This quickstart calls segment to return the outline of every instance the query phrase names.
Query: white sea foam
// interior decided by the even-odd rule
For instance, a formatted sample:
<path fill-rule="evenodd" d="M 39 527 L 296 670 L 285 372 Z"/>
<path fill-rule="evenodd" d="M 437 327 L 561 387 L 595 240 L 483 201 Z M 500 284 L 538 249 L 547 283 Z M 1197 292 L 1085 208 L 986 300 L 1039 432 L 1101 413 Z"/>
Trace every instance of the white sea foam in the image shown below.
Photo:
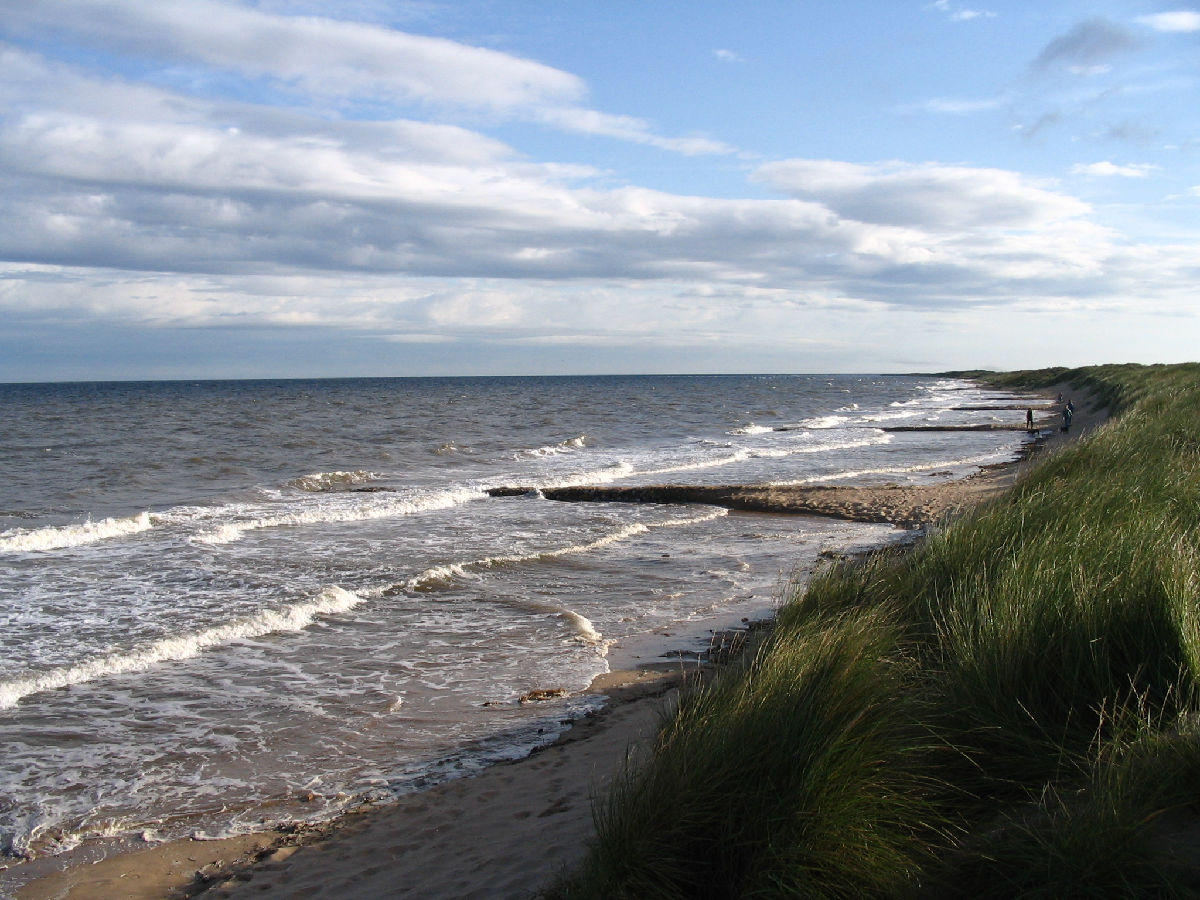
<path fill-rule="evenodd" d="M 876 413 L 862 416 L 862 421 L 871 422 L 878 422 L 891 421 L 915 418 L 923 415 L 927 411 L 918 409 Z"/>
<path fill-rule="evenodd" d="M 363 470 L 337 471 L 313 473 L 301 476 L 288 482 L 289 486 L 305 491 L 316 492 L 322 492 L 341 489 L 346 487 L 369 482 L 378 479 L 378 474 Z"/>
<path fill-rule="evenodd" d="M 539 479 L 538 486 L 542 488 L 551 487 L 568 487 L 608 483 L 633 474 L 636 470 L 632 464 L 626 461 L 620 461 L 601 469 Z"/>
<path fill-rule="evenodd" d="M 736 464 L 753 458 L 783 458 L 800 454 L 823 453 L 869 446 L 891 442 L 891 435 L 878 429 L 862 429 L 858 432 L 863 436 L 837 442 L 817 443 L 768 448 L 741 448 L 724 456 L 707 458 L 685 463 L 638 471 L 638 476 L 655 476 L 680 472 L 713 469 Z"/>
<path fill-rule="evenodd" d="M 1010 454 L 992 452 L 968 457 L 913 464 L 905 466 L 896 466 L 843 471 L 832 474 L 819 475 L 792 481 L 777 481 L 771 483 L 780 486 L 789 486 L 819 483 L 879 475 L 897 475 L 908 474 L 952 467 L 982 465 L 1002 459 L 1010 458 Z"/>
<path fill-rule="evenodd" d="M 586 446 L 586 435 L 581 435 L 574 438 L 568 439 L 558 443 L 530 450 L 524 450 L 517 453 L 515 458 L 537 458 L 555 456 L 570 453 Z"/>
<path fill-rule="evenodd" d="M 815 429 L 826 429 L 835 428 L 843 424 L 848 421 L 848 417 L 835 415 L 828 415 L 807 419 L 800 423 L 801 427 Z"/>
<path fill-rule="evenodd" d="M 770 427 L 750 423 L 750 424 L 733 429 L 727 433 L 731 435 L 756 435 L 766 433 L 771 433 L 774 429 Z"/>
<path fill-rule="evenodd" d="M 197 534 L 192 538 L 194 542 L 213 545 L 228 543 L 241 539 L 247 532 L 269 528 L 314 525 L 342 522 L 352 522 L 395 517 L 458 506 L 487 496 L 479 490 L 471 488 L 460 488 L 412 497 L 400 497 L 384 494 L 354 495 L 353 501 L 327 505 L 313 505 L 282 514 L 268 514 L 232 522 L 226 522 Z"/>
<path fill-rule="evenodd" d="M 364 601 L 362 597 L 336 586 L 324 588 L 314 599 L 275 610 L 267 610 L 212 628 L 162 639 L 144 646 L 44 672 L 36 675 L 0 682 L 0 709 L 12 708 L 22 698 L 31 694 L 56 689 L 105 677 L 143 671 L 161 662 L 186 659 L 210 648 L 223 645 L 242 638 L 253 638 L 276 632 L 291 632 L 303 630 L 319 617 L 347 612 Z"/>
<path fill-rule="evenodd" d="M 796 454 L 813 453 L 820 453 L 844 450 L 891 443 L 894 438 L 889 433 L 870 428 L 868 436 L 856 439 L 804 447 L 796 449 L 792 452 Z"/>
<path fill-rule="evenodd" d="M 642 475 L 657 475 L 720 467 L 744 461 L 753 455 L 751 450 L 743 448 L 725 456 L 706 459 L 648 470 L 638 473 Z"/>
<path fill-rule="evenodd" d="M 133 517 L 107 518 L 95 522 L 89 521 L 84 523 L 35 529 L 13 529 L 0 534 L 0 552 L 28 552 L 68 548 L 88 544 L 107 539 L 130 535 L 146 531 L 154 526 L 156 520 L 147 512 L 142 512 Z"/>
<path fill-rule="evenodd" d="M 565 610 L 558 614 L 562 618 L 570 623 L 574 631 L 574 639 L 580 643 L 603 646 L 604 642 L 602 634 L 596 630 L 593 623 L 586 617 L 576 612 L 569 610 Z"/>
<path fill-rule="evenodd" d="M 403 588 L 409 590 L 427 590 L 435 584 L 466 576 L 473 571 L 591 552 L 656 528 L 680 527 L 705 522 L 727 515 L 729 511 L 723 508 L 709 508 L 694 515 L 651 524 L 635 523 L 624 526 L 589 542 L 520 554 L 507 554 L 484 557 L 476 560 L 444 564 L 426 569 L 403 584 Z"/>

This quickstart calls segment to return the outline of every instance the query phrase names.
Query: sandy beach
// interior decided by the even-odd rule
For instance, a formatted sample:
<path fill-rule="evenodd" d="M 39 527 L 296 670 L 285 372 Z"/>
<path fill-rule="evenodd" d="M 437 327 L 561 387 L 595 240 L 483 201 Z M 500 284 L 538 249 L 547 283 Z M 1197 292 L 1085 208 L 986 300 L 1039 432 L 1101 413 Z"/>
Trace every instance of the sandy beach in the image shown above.
<path fill-rule="evenodd" d="M 522 760 L 494 766 L 473 777 L 452 781 L 381 806 L 361 809 L 323 827 L 249 835 L 220 841 L 179 841 L 97 858 L 84 854 L 24 863 L 29 875 L 42 875 L 18 890 L 20 900 L 193 897 L 519 898 L 528 897 L 581 859 L 593 830 L 593 801 L 611 780 L 644 752 L 685 677 L 696 671 L 696 664 L 658 660 L 598 678 L 588 690 L 609 698 L 601 711 L 575 722 L 556 742 Z M 918 486 L 763 488 L 743 486 L 706 499 L 742 510 L 813 514 L 915 527 L 935 524 L 956 512 L 1002 494 L 1019 477 L 1023 461 L 986 468 L 968 479 Z M 1092 408 L 1088 397 L 1064 385 L 1061 392 L 1075 401 L 1076 415 L 1069 435 L 1059 431 L 1059 406 L 1049 401 L 1036 409 L 1038 438 L 1030 442 L 1028 458 L 1083 435 L 1107 418 L 1107 410 Z M 640 498 L 612 495 L 562 499 L 619 500 Z M 1024 410 L 1011 413 L 1024 424 Z"/>

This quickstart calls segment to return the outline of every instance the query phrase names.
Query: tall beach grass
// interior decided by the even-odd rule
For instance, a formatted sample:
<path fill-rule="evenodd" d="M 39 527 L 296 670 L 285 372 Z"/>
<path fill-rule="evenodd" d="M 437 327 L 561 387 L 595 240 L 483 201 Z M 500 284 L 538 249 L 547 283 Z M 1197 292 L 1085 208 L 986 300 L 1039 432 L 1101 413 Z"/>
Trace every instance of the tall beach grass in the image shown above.
<path fill-rule="evenodd" d="M 551 896 L 600 897 L 1200 896 L 1200 798 L 1200 366 L 1112 366 L 996 375 L 971 373 L 1004 386 L 1041 387 L 1063 382 L 1085 389 L 1116 414 L 1108 424 L 1032 466 L 1008 495 L 947 524 L 905 552 L 885 551 L 822 571 L 790 598 L 760 646 L 714 678 L 695 684 L 663 726 L 651 757 L 631 771 L 597 808 L 598 836 L 582 869 L 562 879 Z"/>

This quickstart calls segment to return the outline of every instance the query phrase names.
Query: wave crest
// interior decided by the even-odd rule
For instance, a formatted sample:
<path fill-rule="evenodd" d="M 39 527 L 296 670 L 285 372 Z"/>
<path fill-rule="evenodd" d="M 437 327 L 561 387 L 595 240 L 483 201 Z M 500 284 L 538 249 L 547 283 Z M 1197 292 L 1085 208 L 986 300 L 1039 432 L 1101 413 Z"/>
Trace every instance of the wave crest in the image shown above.
<path fill-rule="evenodd" d="M 84 523 L 64 526 L 53 526 L 37 529 L 14 529 L 0 534 L 0 551 L 15 552 L 30 552 L 75 547 L 115 537 L 130 535 L 149 530 L 155 523 L 148 512 L 142 512 L 132 517 L 108 518 L 95 522 L 89 521 Z"/>
<path fill-rule="evenodd" d="M 315 492 L 326 492 L 375 480 L 378 476 L 374 473 L 363 470 L 339 471 L 313 473 L 301 476 L 287 482 L 288 486 L 304 491 Z"/>
<path fill-rule="evenodd" d="M 229 543 L 238 540 L 248 532 L 268 528 L 362 521 L 408 515 L 422 512 L 454 507 L 487 496 L 478 489 L 463 489 L 444 491 L 408 498 L 386 497 L 333 508 L 322 506 L 288 513 L 251 518 L 238 522 L 227 522 L 193 536 L 192 540 L 197 543 L 213 545 Z M 368 495 L 375 498 L 379 495 Z"/>
<path fill-rule="evenodd" d="M 186 659 L 210 648 L 226 644 L 238 639 L 259 637 L 274 632 L 293 632 L 303 630 L 319 617 L 346 612 L 363 602 L 364 598 L 335 585 L 324 589 L 313 599 L 276 610 L 268 610 L 222 625 L 187 634 L 165 638 L 142 647 L 54 669 L 29 677 L 0 682 L 0 709 L 7 709 L 16 705 L 19 700 L 28 695 L 90 681 L 103 677 L 143 671 L 160 662 Z"/>

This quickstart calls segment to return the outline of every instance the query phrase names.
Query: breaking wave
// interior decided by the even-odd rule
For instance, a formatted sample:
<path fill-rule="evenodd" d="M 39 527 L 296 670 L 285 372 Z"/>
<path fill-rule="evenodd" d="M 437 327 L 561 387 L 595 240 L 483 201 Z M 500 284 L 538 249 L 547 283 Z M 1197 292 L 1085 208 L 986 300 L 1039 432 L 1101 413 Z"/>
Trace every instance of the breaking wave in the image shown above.
<path fill-rule="evenodd" d="M 316 506 L 276 515 L 266 515 L 241 521 L 227 522 L 197 534 L 192 538 L 194 542 L 213 545 L 229 543 L 240 539 L 248 532 L 269 528 L 362 521 L 408 515 L 425 511 L 450 508 L 487 496 L 479 490 L 462 488 L 413 497 L 404 498 L 375 494 L 365 495 L 371 499 L 332 506 Z"/>
<path fill-rule="evenodd" d="M 374 473 L 363 470 L 354 471 L 338 471 L 314 473 L 298 477 L 288 482 L 289 486 L 300 490 L 312 492 L 324 492 L 342 489 L 347 487 L 372 481 L 379 477 Z"/>
<path fill-rule="evenodd" d="M 32 529 L 14 529 L 0 534 L 0 551 L 17 552 L 41 551 L 67 548 L 84 545 L 111 538 L 130 535 L 146 531 L 155 526 L 154 518 L 146 511 L 131 517 L 109 518 L 94 522 L 90 521 L 80 524 Z"/>
<path fill-rule="evenodd" d="M 0 709 L 10 708 L 27 695 L 91 681 L 103 677 L 143 671 L 161 662 L 186 659 L 210 648 L 227 644 L 238 639 L 259 637 L 274 632 L 293 632 L 303 630 L 319 617 L 347 612 L 364 601 L 362 597 L 336 586 L 331 586 L 322 590 L 316 598 L 276 610 L 268 610 L 222 625 L 186 634 L 168 637 L 139 648 L 112 654 L 73 665 L 56 668 L 33 676 L 0 682 Z"/>
<path fill-rule="evenodd" d="M 586 444 L 586 434 L 557 443 L 532 450 L 525 450 L 518 453 L 516 458 L 536 458 L 560 455 L 584 448 Z"/>
<path fill-rule="evenodd" d="M 731 430 L 727 434 L 734 435 L 755 435 L 767 433 L 771 433 L 775 429 L 751 423 Z"/>

